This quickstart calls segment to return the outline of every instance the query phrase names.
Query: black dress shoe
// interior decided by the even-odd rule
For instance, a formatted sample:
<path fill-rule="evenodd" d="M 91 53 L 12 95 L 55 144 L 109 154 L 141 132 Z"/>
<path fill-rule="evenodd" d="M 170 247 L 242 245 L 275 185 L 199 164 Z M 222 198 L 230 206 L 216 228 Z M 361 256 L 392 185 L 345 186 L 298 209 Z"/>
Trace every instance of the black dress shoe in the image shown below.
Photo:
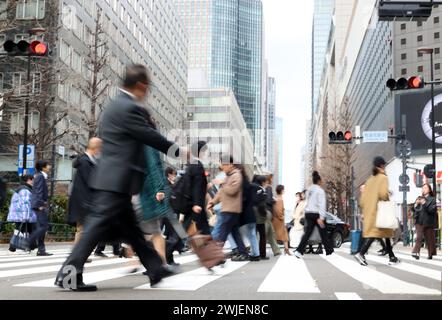
<path fill-rule="evenodd" d="M 35 255 L 40 256 L 51 256 L 54 254 L 49 253 L 45 251 L 46 252 L 37 252 L 37 254 Z"/>
<path fill-rule="evenodd" d="M 95 256 L 103 258 L 108 258 L 108 256 L 102 252 L 95 252 L 94 255 Z"/>
<path fill-rule="evenodd" d="M 261 255 L 260 259 L 263 260 L 269 260 L 269 257 L 266 256 L 262 257 Z"/>
<path fill-rule="evenodd" d="M 69 283 L 67 287 L 64 287 L 63 285 L 63 281 L 57 278 L 54 284 L 59 287 L 64 289 L 68 289 L 75 292 L 92 292 L 97 291 L 97 286 L 95 285 L 88 285 L 84 283 L 82 279 L 82 275 L 77 275 L 77 283 L 76 287 L 72 287 Z"/>

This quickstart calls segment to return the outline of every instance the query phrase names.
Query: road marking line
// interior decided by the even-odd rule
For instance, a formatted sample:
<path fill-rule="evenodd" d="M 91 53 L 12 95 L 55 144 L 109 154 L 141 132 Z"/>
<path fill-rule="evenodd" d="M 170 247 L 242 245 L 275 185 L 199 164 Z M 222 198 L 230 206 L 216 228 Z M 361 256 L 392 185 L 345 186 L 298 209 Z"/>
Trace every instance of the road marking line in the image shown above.
<path fill-rule="evenodd" d="M 355 261 L 342 257 L 336 254 L 326 257 L 322 256 L 320 257 L 334 266 L 354 279 L 364 284 L 385 294 L 404 294 L 427 295 L 440 295 L 441 291 L 424 287 L 403 281 L 375 270 L 368 266 L 362 266 Z"/>
<path fill-rule="evenodd" d="M 149 283 L 135 288 L 137 290 L 171 290 L 194 291 L 210 283 L 223 277 L 224 276 L 237 270 L 249 263 L 249 261 L 243 262 L 232 262 L 228 260 L 223 267 L 216 267 L 214 270 L 216 274 L 211 274 L 205 267 L 201 268 L 166 278 L 155 287 L 156 288 L 151 288 Z"/>
<path fill-rule="evenodd" d="M 362 300 L 362 299 L 357 293 L 351 292 L 336 292 L 335 294 L 338 300 L 351 300 L 353 301 L 358 300 Z"/>
<path fill-rule="evenodd" d="M 52 256 L 41 256 L 41 257 L 34 255 L 36 254 L 24 256 L 19 258 L 20 257 L 4 259 L 0 259 L 0 268 L 7 262 L 27 261 L 38 260 L 38 261 L 45 260 L 60 258 L 64 257 L 65 258 L 69 256 L 71 252 L 66 252 L 68 253 L 60 254 L 55 254 Z M 96 258 L 95 257 L 92 253 L 91 256 L 92 258 Z M 98 259 L 102 259 L 104 258 L 96 257 Z M 105 252 L 105 254 L 109 254 L 109 252 Z"/>
<path fill-rule="evenodd" d="M 281 256 L 267 276 L 261 284 L 257 292 L 285 292 L 308 293 L 321 293 L 315 281 L 312 277 L 304 261 L 295 257 Z M 286 276 L 289 275 L 296 275 L 296 277 L 292 276 Z"/>
<path fill-rule="evenodd" d="M 85 272 L 83 276 L 83 281 L 86 283 L 96 283 L 108 280 L 111 280 L 124 277 L 129 275 L 138 274 L 142 273 L 145 269 L 132 274 L 127 273 L 138 266 L 133 265 L 114 269 L 89 272 Z M 14 285 L 18 287 L 54 287 L 54 278 L 47 279 L 35 281 Z M 180 257 L 175 259 L 177 263 L 184 264 L 190 263 L 199 259 L 196 255 L 188 255 L 190 256 Z M 120 262 L 134 261 L 137 259 L 126 259 Z"/>
<path fill-rule="evenodd" d="M 403 262 L 399 262 L 398 264 L 391 265 L 393 268 L 404 271 L 416 274 L 425 277 L 439 281 L 440 279 L 441 281 L 441 272 L 436 270 L 431 269 Z M 388 261 L 388 259 L 384 257 L 384 258 L 376 256 L 370 255 L 365 255 L 366 259 L 372 261 L 385 265 L 387 265 Z"/>
<path fill-rule="evenodd" d="M 19 269 L 11 270 L 0 271 L 0 278 L 4 278 L 11 277 L 26 275 L 37 274 L 41 273 L 54 272 L 58 271 L 62 267 L 61 263 L 60 265 L 56 265 L 43 267 L 39 267 Z M 125 263 L 127 261 L 136 260 L 134 259 L 106 259 L 102 261 L 97 261 L 89 266 L 92 266 L 90 267 L 104 266 L 108 265 Z M 86 268 L 90 264 L 85 264 Z"/>
<path fill-rule="evenodd" d="M 11 252 L 8 250 L 7 250 L 4 252 L 0 252 L 0 258 L 4 257 L 8 257 L 18 255 L 29 256 L 29 253 L 19 249 L 18 248 L 16 252 Z M 72 249 L 74 247 L 69 247 L 71 248 L 60 249 L 48 250 L 48 252 L 53 253 L 69 253 Z M 35 254 L 36 250 L 35 252 L 34 250 L 34 256 Z"/>

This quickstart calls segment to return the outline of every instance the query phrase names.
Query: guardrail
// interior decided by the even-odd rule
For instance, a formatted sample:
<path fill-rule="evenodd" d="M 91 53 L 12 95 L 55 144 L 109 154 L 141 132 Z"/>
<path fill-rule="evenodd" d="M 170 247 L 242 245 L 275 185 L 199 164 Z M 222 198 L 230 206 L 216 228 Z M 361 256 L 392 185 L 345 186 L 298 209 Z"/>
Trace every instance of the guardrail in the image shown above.
<path fill-rule="evenodd" d="M 46 241 L 51 242 L 49 241 L 60 242 L 66 242 L 73 241 L 75 237 L 75 228 L 72 227 L 66 224 L 53 223 L 49 223 L 49 227 L 46 238 Z M 10 230 L 14 228 L 10 226 L 15 223 L 0 221 L 0 243 L 8 243 L 12 235 L 13 231 Z"/>

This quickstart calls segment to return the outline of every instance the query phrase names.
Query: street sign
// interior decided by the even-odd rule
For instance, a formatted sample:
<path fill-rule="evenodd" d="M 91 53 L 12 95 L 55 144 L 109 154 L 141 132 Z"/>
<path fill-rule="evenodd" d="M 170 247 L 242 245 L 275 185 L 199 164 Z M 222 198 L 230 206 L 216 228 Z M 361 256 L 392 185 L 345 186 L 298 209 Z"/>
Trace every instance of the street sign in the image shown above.
<path fill-rule="evenodd" d="M 58 154 L 63 157 L 64 157 L 65 153 L 65 147 L 63 146 L 59 146 L 58 149 Z"/>
<path fill-rule="evenodd" d="M 27 145 L 27 159 L 26 163 L 27 173 L 33 175 L 35 172 L 35 168 L 34 170 L 35 164 L 35 145 Z M 23 173 L 23 145 L 19 145 L 18 167 L 18 174 L 20 177 Z"/>
<path fill-rule="evenodd" d="M 388 142 L 388 131 L 364 131 L 363 134 L 363 142 L 366 143 L 383 143 Z"/>
<path fill-rule="evenodd" d="M 401 174 L 403 175 L 400 175 L 399 179 L 400 183 L 404 185 L 404 184 L 407 185 L 408 185 L 410 181 L 410 177 L 407 175 Z"/>
<path fill-rule="evenodd" d="M 405 188 L 401 186 L 399 188 L 399 192 L 405 192 L 403 191 L 410 192 L 410 186 L 406 186 Z"/>
<path fill-rule="evenodd" d="M 412 147 L 412 145 L 410 141 L 408 140 L 402 140 L 400 141 L 399 141 L 396 147 L 397 148 L 397 152 L 403 156 L 407 156 L 407 157 L 411 155 Z"/>

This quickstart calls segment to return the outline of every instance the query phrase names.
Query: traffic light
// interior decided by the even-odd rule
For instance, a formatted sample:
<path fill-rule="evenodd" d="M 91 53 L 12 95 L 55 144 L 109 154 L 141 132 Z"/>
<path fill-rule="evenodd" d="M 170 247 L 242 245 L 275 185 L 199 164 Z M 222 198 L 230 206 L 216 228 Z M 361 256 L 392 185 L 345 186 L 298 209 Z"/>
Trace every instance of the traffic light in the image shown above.
<path fill-rule="evenodd" d="M 334 132 L 330 132 L 329 135 L 329 144 L 351 144 L 352 142 L 353 137 L 351 131 L 345 131 L 345 133 L 341 131 L 340 131 L 336 133 Z"/>
<path fill-rule="evenodd" d="M 388 88 L 392 91 L 402 90 L 413 89 L 418 89 L 423 88 L 425 83 L 424 82 L 422 78 L 417 76 L 413 76 L 408 79 L 404 78 L 401 78 L 397 80 L 393 79 L 389 79 L 386 84 L 387 88 Z"/>
<path fill-rule="evenodd" d="M 47 44 L 37 40 L 30 43 L 26 40 L 22 40 L 17 43 L 11 40 L 7 40 L 3 45 L 4 51 L 8 54 L 18 56 L 25 56 L 29 55 L 34 56 L 46 56 L 49 50 Z"/>

